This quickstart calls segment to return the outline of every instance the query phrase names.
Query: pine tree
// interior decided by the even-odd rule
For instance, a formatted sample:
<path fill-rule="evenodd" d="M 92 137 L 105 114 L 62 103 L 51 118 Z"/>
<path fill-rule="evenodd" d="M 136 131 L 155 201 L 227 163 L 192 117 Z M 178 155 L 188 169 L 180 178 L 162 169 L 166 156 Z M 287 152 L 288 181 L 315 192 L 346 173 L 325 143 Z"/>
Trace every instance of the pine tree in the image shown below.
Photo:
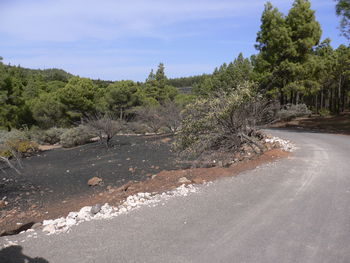
<path fill-rule="evenodd" d="M 348 0 L 335 0 L 338 2 L 336 6 L 336 11 L 337 15 L 341 17 L 340 28 L 342 32 L 343 35 L 349 39 L 350 39 L 350 1 Z"/>
<path fill-rule="evenodd" d="M 256 47 L 260 52 L 254 60 L 256 74 L 256 78 L 259 82 L 262 90 L 273 96 L 279 96 L 281 104 L 299 101 L 299 96 L 308 95 L 317 90 L 317 82 L 315 82 L 312 75 L 315 69 L 315 65 L 311 55 L 313 51 L 313 47 L 319 43 L 321 32 L 320 26 L 315 18 L 314 11 L 310 9 L 310 2 L 306 0 L 295 0 L 291 9 L 286 17 L 269 3 L 266 4 L 261 20 L 261 29 L 257 35 L 257 43 Z"/>

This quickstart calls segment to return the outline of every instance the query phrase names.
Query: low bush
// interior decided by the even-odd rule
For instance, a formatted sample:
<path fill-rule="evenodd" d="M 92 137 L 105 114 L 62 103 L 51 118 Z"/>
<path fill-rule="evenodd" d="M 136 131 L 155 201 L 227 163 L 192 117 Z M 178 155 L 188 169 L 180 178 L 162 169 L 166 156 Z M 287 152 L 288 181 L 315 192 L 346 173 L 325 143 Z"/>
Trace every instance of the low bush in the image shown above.
<path fill-rule="evenodd" d="M 323 117 L 327 116 L 330 116 L 331 113 L 330 112 L 328 109 L 323 109 L 325 108 L 319 110 L 319 115 L 321 116 L 325 116 Z"/>
<path fill-rule="evenodd" d="M 44 131 L 43 130 L 41 137 L 39 138 L 41 143 L 54 144 L 59 143 L 62 135 L 67 129 L 63 128 L 58 128 L 54 127 Z"/>
<path fill-rule="evenodd" d="M 198 100 L 194 103 L 187 106 L 184 113 L 185 117 L 176 138 L 175 149 L 179 151 L 181 155 L 198 158 L 202 158 L 210 155 L 214 152 L 231 153 L 237 152 L 244 144 L 248 145 L 254 152 L 259 153 L 263 152 L 266 148 L 261 141 L 263 136 L 258 132 L 257 125 L 265 124 L 266 115 L 270 110 L 271 103 L 254 94 L 249 87 L 244 86 L 227 95 L 222 94 L 215 97 Z"/>
<path fill-rule="evenodd" d="M 7 142 L 7 141 L 14 140 L 28 140 L 30 139 L 27 133 L 23 131 L 15 129 L 14 129 L 10 131 L 10 132 L 2 130 L 0 132 L 0 144 L 3 144 Z"/>
<path fill-rule="evenodd" d="M 278 112 L 277 117 L 281 120 L 283 120 L 288 121 L 294 119 L 292 118 L 307 116 L 311 114 L 311 112 L 307 107 L 305 104 L 295 104 L 297 105 L 292 104 L 288 104 L 286 105 L 285 105 L 283 109 L 282 109 Z"/>
<path fill-rule="evenodd" d="M 127 128 L 128 132 L 134 133 L 137 134 L 145 134 L 151 132 L 151 129 L 146 125 L 140 122 L 136 121 L 132 122 L 128 122 L 127 124 Z"/>
<path fill-rule="evenodd" d="M 107 149 L 110 145 L 109 144 L 112 138 L 117 134 L 121 132 L 125 129 L 125 126 L 124 121 L 114 119 L 112 115 L 110 114 L 104 114 L 106 115 L 102 116 L 97 115 L 88 117 L 85 121 L 85 125 L 93 131 L 93 132 L 99 136 L 101 142 L 105 142 Z"/>
<path fill-rule="evenodd" d="M 30 155 L 35 152 L 39 150 L 38 144 L 35 142 L 27 140 L 15 139 L 10 139 L 1 145 L 0 150 L 0 156 L 5 157 L 12 157 L 19 154 L 20 155 Z"/>
<path fill-rule="evenodd" d="M 60 136 L 60 142 L 62 146 L 67 148 L 85 144 L 91 140 L 96 134 L 89 127 L 82 125 L 80 125 L 80 126 L 68 129 Z"/>

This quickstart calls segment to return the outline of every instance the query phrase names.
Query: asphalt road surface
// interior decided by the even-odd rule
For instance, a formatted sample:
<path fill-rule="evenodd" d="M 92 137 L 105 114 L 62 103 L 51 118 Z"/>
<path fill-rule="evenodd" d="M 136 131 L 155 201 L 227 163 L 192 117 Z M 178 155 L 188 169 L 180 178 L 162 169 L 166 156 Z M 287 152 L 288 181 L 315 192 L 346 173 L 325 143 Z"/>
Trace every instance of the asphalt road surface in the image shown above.
<path fill-rule="evenodd" d="M 155 262 L 270 262 L 332 262 L 350 262 L 350 137 L 346 136 L 304 132 L 282 131 L 268 131 L 275 135 L 293 141 L 298 148 L 290 157 L 268 165 L 264 165 L 252 171 L 246 172 L 236 177 L 219 180 L 208 186 L 203 186 L 198 193 L 172 199 L 156 207 L 146 207 L 110 220 L 87 222 L 73 228 L 71 233 L 47 236 L 38 233 L 38 239 L 27 239 L 11 252 L 4 250 L 0 251 L 0 262 L 24 262 L 25 256 L 31 258 L 29 262 Z M 9 238 L 21 240 L 21 235 Z M 12 257 L 5 260 L 5 256 L 12 253 Z M 5 242 L 3 237 L 0 242 Z"/>

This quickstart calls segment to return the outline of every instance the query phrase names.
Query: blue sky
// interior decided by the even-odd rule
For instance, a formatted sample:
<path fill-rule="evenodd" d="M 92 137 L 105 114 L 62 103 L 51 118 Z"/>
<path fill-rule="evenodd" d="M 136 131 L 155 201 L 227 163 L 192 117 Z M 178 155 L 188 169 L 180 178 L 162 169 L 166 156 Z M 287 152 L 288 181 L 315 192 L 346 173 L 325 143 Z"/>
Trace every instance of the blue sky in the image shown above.
<path fill-rule="evenodd" d="M 246 57 L 256 53 L 254 48 L 256 33 L 259 29 L 261 14 L 266 0 L 106 0 L 0 0 L 0 56 L 4 57 L 4 62 L 31 68 L 61 68 L 71 73 L 85 77 L 113 80 L 130 79 L 137 81 L 143 81 L 151 70 L 161 62 L 165 64 L 167 77 L 187 76 L 212 72 L 215 67 L 225 62 L 232 61 L 241 51 Z M 330 37 L 335 48 L 340 44 L 347 44 L 347 40 L 339 36 L 338 21 L 334 9 L 335 4 L 333 0 L 311 0 L 312 7 L 316 12 L 316 16 L 323 29 L 323 38 Z M 292 0 L 272 0 L 273 5 L 286 13 L 292 4 Z"/>

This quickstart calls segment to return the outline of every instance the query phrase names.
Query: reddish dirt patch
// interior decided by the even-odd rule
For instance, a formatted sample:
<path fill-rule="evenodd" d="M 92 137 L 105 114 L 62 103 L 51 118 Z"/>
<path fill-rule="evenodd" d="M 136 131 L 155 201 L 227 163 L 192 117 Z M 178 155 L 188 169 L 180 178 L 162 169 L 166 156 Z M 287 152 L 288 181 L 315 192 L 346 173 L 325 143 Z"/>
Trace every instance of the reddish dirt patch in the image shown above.
<path fill-rule="evenodd" d="M 325 117 L 315 116 L 307 118 L 297 118 L 291 121 L 287 122 L 279 122 L 271 126 L 277 128 L 296 128 L 315 131 L 333 133 L 341 134 L 350 135 L 350 112 L 346 112 L 341 114 L 337 116 L 329 116 Z"/>
<path fill-rule="evenodd" d="M 172 139 L 168 137 L 161 139 L 161 142 L 165 143 L 169 143 Z"/>
<path fill-rule="evenodd" d="M 168 191 L 182 185 L 178 182 L 180 178 L 185 177 L 193 183 L 199 184 L 225 177 L 235 176 L 244 171 L 253 169 L 262 164 L 274 161 L 281 158 L 287 157 L 290 154 L 279 149 L 272 149 L 259 156 L 252 159 L 236 163 L 227 168 L 220 167 L 206 168 L 197 168 L 182 170 L 162 171 L 157 174 L 148 174 L 148 179 L 140 182 L 129 182 L 119 187 L 114 187 L 108 186 L 105 191 L 88 195 L 88 194 L 66 199 L 61 202 L 41 207 L 32 206 L 26 211 L 20 213 L 15 209 L 8 211 L 5 217 L 0 220 L 1 235 L 15 234 L 19 231 L 14 230 L 21 226 L 15 224 L 20 221 L 22 225 L 36 222 L 40 222 L 45 219 L 50 219 L 65 216 L 72 211 L 78 211 L 81 207 L 98 203 L 108 203 L 111 205 L 119 205 L 127 196 L 135 194 L 139 192 L 148 192 L 152 193 Z"/>
<path fill-rule="evenodd" d="M 39 150 L 42 151 L 46 151 L 55 149 L 62 148 L 62 146 L 60 145 L 39 145 Z"/>

